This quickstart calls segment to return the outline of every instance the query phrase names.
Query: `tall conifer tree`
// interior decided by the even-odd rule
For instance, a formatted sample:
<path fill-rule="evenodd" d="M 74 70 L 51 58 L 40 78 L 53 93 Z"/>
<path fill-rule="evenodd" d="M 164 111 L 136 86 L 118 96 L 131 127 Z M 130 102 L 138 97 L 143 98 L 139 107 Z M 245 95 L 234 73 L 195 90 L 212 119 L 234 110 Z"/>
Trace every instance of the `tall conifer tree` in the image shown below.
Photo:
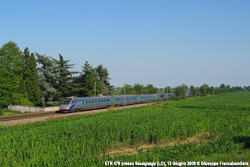
<path fill-rule="evenodd" d="M 37 66 L 35 57 L 33 53 L 32 52 L 27 61 L 27 65 L 25 73 L 26 79 L 26 87 L 28 95 L 29 100 L 35 104 L 33 105 L 39 105 L 40 103 L 41 95 L 41 91 L 39 87 L 39 79 L 37 71 Z"/>
<path fill-rule="evenodd" d="M 57 98 L 59 101 L 63 98 L 65 97 L 72 96 L 71 92 L 73 92 L 75 91 L 73 86 L 72 81 L 73 76 L 72 75 L 77 73 L 79 72 L 73 72 L 68 70 L 74 67 L 73 66 L 76 64 L 69 64 L 69 60 L 64 60 L 63 56 L 60 53 L 59 55 L 59 60 L 57 60 L 52 58 L 55 62 L 56 67 L 57 65 L 57 79 L 56 86 L 55 86 L 57 90 Z"/>
<path fill-rule="evenodd" d="M 24 66 L 23 59 L 24 57 L 22 53 L 16 43 L 15 43 L 11 41 L 2 46 L 0 49 L 0 67 L 1 71 L 0 76 L 0 99 L 6 101 L 11 104 L 22 104 L 31 103 L 26 99 L 25 98 L 25 93 L 20 93 L 20 86 L 24 88 L 25 88 L 23 81 Z M 25 89 L 21 90 L 25 92 Z"/>

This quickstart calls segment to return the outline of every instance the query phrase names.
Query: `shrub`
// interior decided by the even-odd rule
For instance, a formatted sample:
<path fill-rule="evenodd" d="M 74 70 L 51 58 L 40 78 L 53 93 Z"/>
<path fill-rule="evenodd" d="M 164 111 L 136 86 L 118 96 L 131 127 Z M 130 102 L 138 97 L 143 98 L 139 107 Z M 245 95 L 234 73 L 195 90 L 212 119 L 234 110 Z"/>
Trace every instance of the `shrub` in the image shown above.
<path fill-rule="evenodd" d="M 3 100 L 0 100 L 0 108 L 7 108 L 9 104 L 9 103 Z"/>

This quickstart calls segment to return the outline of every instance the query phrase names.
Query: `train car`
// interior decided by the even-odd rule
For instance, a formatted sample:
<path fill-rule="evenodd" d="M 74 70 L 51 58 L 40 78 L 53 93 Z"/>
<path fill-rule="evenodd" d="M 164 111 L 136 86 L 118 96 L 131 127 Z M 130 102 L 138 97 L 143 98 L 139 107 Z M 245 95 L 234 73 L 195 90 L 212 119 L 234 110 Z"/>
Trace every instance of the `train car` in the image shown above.
<path fill-rule="evenodd" d="M 82 110 L 88 110 L 92 109 L 103 108 L 108 107 L 113 105 L 113 97 L 77 97 L 75 98 L 65 98 L 62 102 L 60 106 L 60 110 L 64 112 L 62 113 L 72 112 Z"/>
<path fill-rule="evenodd" d="M 167 95 L 165 94 L 157 94 L 157 100 L 167 100 Z M 168 94 L 168 96 L 169 96 L 169 95 Z"/>
<path fill-rule="evenodd" d="M 87 110 L 101 108 L 107 108 L 111 106 L 123 106 L 124 104 L 124 100 L 126 105 L 130 105 L 142 103 L 152 102 L 158 100 L 166 100 L 166 94 L 152 94 L 148 95 L 126 95 L 124 99 L 124 97 L 125 96 L 118 96 L 98 97 L 68 97 L 64 99 L 60 105 L 60 109 L 63 113 L 74 112 L 74 111 Z"/>

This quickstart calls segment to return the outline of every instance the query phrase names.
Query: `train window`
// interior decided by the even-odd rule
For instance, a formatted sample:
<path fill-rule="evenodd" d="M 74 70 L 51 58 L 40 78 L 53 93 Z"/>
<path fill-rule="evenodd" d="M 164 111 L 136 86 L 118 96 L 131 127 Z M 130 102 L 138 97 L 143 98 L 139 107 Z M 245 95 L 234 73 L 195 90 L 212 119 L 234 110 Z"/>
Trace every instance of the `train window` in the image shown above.
<path fill-rule="evenodd" d="M 70 103 L 72 99 L 70 98 L 65 98 L 62 102 L 62 104 L 69 104 Z"/>

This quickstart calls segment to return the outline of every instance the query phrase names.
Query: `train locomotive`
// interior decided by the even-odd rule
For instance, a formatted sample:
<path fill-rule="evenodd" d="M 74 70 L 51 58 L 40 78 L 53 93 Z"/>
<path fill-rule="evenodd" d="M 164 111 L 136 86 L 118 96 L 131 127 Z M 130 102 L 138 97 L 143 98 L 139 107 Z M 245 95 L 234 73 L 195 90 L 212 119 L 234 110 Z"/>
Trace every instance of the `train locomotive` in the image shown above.
<path fill-rule="evenodd" d="M 111 106 L 123 106 L 124 104 L 124 99 L 126 105 L 138 104 L 143 103 L 151 102 L 159 100 L 166 100 L 168 95 L 164 94 L 151 94 L 149 95 L 134 95 L 118 96 L 97 97 L 70 97 L 64 98 L 61 104 L 60 105 L 60 111 L 64 113 L 79 111 L 84 110 L 88 110 L 102 108 L 107 108 Z"/>

